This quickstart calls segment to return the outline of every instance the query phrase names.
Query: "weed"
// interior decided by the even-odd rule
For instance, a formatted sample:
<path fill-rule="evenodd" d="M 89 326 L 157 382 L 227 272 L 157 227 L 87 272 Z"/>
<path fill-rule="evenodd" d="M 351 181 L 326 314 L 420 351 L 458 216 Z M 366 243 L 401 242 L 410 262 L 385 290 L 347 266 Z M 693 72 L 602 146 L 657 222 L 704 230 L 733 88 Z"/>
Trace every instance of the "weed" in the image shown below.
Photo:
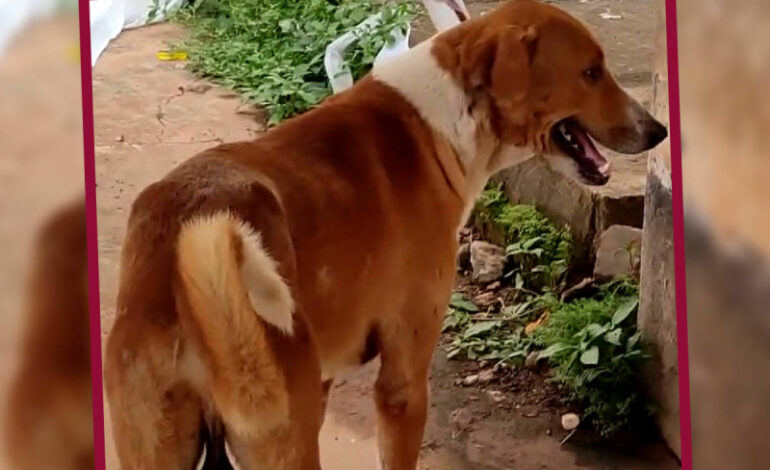
<path fill-rule="evenodd" d="M 510 204 L 502 189 L 502 184 L 489 183 L 475 205 L 473 216 L 475 223 L 490 224 L 498 231 L 504 234 L 507 245 L 506 254 L 513 259 L 514 268 L 507 276 L 514 279 L 517 288 L 525 287 L 537 290 L 545 289 L 555 291 L 563 288 L 561 284 L 567 271 L 573 251 L 573 243 L 571 235 L 567 227 L 560 227 L 553 223 L 534 206 L 521 204 L 517 205 Z"/>
<path fill-rule="evenodd" d="M 585 415 L 603 435 L 608 436 L 649 415 L 649 408 L 639 388 L 638 376 L 641 363 L 647 357 L 640 341 L 640 333 L 636 331 L 635 311 L 638 305 L 638 294 L 636 284 L 627 280 L 614 282 L 601 286 L 596 296 L 567 303 L 555 303 L 545 324 L 535 331 L 535 342 L 545 349 L 539 353 L 539 358 L 548 360 L 551 365 L 554 380 L 567 386 L 573 398 L 585 405 Z"/>
<path fill-rule="evenodd" d="M 452 333 L 452 341 L 448 349 L 448 359 L 463 356 L 471 360 L 490 360 L 505 362 L 521 363 L 527 354 L 532 340 L 523 334 L 523 326 L 518 321 L 517 311 L 510 310 L 501 315 L 494 318 L 479 317 L 475 315 L 480 310 L 475 304 L 467 299 L 460 293 L 453 293 L 442 331 Z"/>
<path fill-rule="evenodd" d="M 240 93 L 248 100 L 266 108 L 269 113 L 269 123 L 273 124 L 302 112 L 318 104 L 331 93 L 323 62 L 325 49 L 330 42 L 351 29 L 372 14 L 382 11 L 383 21 L 360 39 L 347 53 L 347 62 L 356 80 L 369 71 L 377 53 L 390 37 L 390 32 L 397 27 L 404 28 L 416 12 L 416 5 L 410 2 L 380 3 L 369 0 L 341 0 L 334 2 L 322 0 L 198 0 L 192 6 L 178 11 L 174 17 L 190 29 L 190 37 L 179 46 L 188 52 L 192 71 L 227 86 Z"/>

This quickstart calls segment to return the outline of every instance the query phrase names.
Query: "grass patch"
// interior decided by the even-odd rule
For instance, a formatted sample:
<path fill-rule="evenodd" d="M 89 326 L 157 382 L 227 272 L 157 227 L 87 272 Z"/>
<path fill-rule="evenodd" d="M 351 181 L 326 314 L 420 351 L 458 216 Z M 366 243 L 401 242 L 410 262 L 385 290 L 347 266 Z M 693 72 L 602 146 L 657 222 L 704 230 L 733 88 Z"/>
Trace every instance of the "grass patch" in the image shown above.
<path fill-rule="evenodd" d="M 551 379 L 565 387 L 569 392 L 568 400 L 580 404 L 584 410 L 583 419 L 606 437 L 648 425 L 652 410 L 641 389 L 639 375 L 641 365 L 647 358 L 636 327 L 636 311 L 638 307 L 638 287 L 635 280 L 619 280 L 597 286 L 593 295 L 568 302 L 559 301 L 573 246 L 568 228 L 555 225 L 532 206 L 510 204 L 499 185 L 490 184 L 477 201 L 473 216 L 475 224 L 489 224 L 505 235 L 511 271 L 505 274 L 513 280 L 513 303 L 496 314 L 483 313 L 459 292 L 454 294 L 444 322 L 444 329 L 451 337 L 448 353 L 450 357 L 463 357 L 473 360 L 492 360 L 521 365 L 530 354 L 549 363 Z M 528 336 L 525 332 L 528 324 L 536 327 Z"/>
<path fill-rule="evenodd" d="M 584 419 L 589 420 L 602 435 L 609 436 L 621 430 L 628 430 L 630 424 L 645 421 L 651 414 L 651 409 L 640 389 L 639 375 L 642 362 L 648 358 L 640 341 L 640 335 L 636 327 L 636 312 L 638 305 L 638 290 L 636 284 L 628 279 L 603 285 L 595 296 L 566 303 L 554 304 L 547 320 L 543 326 L 535 330 L 535 343 L 544 349 L 538 356 L 549 361 L 554 380 L 565 385 L 571 392 L 572 398 L 585 406 Z"/>
<path fill-rule="evenodd" d="M 323 62 L 325 48 L 332 41 L 351 29 L 372 14 L 382 12 L 384 21 L 347 50 L 347 62 L 356 80 L 369 71 L 376 55 L 389 38 L 390 31 L 396 27 L 405 28 L 416 12 L 416 4 L 411 2 L 395 2 L 381 3 L 365 0 L 197 0 L 189 7 L 180 10 L 173 16 L 190 30 L 190 38 L 176 46 L 188 52 L 190 69 L 195 73 L 213 80 L 238 92 L 251 102 L 265 107 L 269 114 L 269 123 L 274 124 L 302 112 L 318 104 L 331 93 Z"/>

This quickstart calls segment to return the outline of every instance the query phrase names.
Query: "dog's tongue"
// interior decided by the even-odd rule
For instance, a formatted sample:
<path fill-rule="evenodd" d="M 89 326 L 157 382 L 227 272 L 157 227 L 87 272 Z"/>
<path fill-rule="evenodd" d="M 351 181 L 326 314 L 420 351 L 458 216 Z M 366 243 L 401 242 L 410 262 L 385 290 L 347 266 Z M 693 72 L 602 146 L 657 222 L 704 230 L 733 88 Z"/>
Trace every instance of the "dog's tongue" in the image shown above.
<path fill-rule="evenodd" d="M 597 171 L 603 176 L 608 177 L 610 173 L 611 165 L 603 155 L 598 150 L 592 140 L 588 135 L 586 131 L 578 126 L 572 126 L 571 130 L 573 134 L 579 141 L 585 152 L 586 158 L 595 166 Z"/>

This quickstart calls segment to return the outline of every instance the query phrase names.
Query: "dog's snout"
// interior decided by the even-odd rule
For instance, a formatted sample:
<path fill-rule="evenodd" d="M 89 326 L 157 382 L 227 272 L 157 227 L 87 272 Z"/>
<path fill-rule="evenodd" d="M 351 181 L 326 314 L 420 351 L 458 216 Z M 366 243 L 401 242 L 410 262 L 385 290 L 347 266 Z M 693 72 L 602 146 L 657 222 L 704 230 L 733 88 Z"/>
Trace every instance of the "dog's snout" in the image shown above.
<path fill-rule="evenodd" d="M 654 119 L 650 119 L 646 132 L 646 147 L 649 149 L 653 148 L 659 144 L 668 137 L 668 131 L 666 127 L 661 123 Z"/>

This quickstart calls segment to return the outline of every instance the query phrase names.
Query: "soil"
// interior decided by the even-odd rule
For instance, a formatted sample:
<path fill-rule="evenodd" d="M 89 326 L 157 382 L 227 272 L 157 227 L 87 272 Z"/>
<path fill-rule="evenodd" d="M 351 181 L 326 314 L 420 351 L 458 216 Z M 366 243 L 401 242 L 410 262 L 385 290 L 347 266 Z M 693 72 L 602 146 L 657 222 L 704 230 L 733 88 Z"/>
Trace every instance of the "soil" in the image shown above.
<path fill-rule="evenodd" d="M 94 98 L 99 236 L 100 285 L 103 338 L 113 323 L 120 248 L 130 204 L 141 189 L 162 176 L 181 161 L 217 143 L 257 137 L 264 129 L 259 113 L 241 105 L 238 99 L 220 87 L 200 87 L 200 81 L 184 70 L 184 63 L 158 61 L 154 54 L 184 33 L 173 25 L 163 24 L 124 32 L 108 47 L 94 69 Z M 619 448 L 597 443 L 587 434 L 579 432 L 563 446 L 559 444 L 566 434 L 561 428 L 559 415 L 566 410 L 559 400 L 560 393 L 546 382 L 542 374 L 526 370 L 505 370 L 490 383 L 469 387 L 456 386 L 456 381 L 478 370 L 476 362 L 448 361 L 442 348 L 438 347 L 431 373 L 432 402 L 420 464 L 420 470 L 549 470 L 591 469 L 666 470 L 680 468 L 661 443 L 627 445 Z M 333 389 L 329 410 L 320 438 L 323 469 L 364 470 L 376 468 L 376 442 L 372 391 L 377 365 L 375 361 L 340 378 Z M 616 32 L 630 28 L 623 41 L 631 51 L 653 42 L 648 17 L 634 11 L 653 8 L 649 0 L 630 2 L 581 2 L 576 0 L 557 3 L 580 10 L 611 5 L 614 12 L 628 10 L 633 21 L 614 27 Z M 107 469 L 119 469 L 111 439 L 107 415 Z M 470 2 L 471 11 L 492 6 L 491 2 Z M 651 59 L 645 48 L 644 61 Z"/>

